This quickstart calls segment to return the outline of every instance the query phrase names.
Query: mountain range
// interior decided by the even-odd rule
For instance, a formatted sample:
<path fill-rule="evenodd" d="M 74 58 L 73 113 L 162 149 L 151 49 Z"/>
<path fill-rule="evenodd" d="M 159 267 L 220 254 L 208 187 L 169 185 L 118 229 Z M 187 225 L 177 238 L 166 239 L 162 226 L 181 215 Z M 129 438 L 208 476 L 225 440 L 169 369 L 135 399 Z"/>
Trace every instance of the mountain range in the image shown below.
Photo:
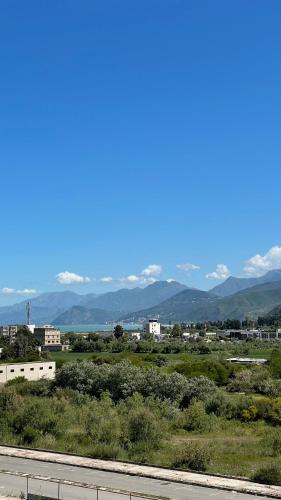
<path fill-rule="evenodd" d="M 122 289 L 115 292 L 109 292 L 101 295 L 91 294 L 81 295 L 70 291 L 54 292 L 44 293 L 30 300 L 31 306 L 31 321 L 38 324 L 43 323 L 68 324 L 91 324 L 113 321 L 121 316 L 134 310 L 151 307 L 169 298 L 187 288 L 185 285 L 176 282 L 158 281 L 144 288 L 137 287 L 133 289 Z M 10 306 L 0 307 L 0 324 L 26 323 L 26 301 L 24 301 Z"/>
<path fill-rule="evenodd" d="M 59 325 L 90 324 L 118 321 L 126 321 L 131 322 L 142 321 L 154 316 L 159 318 L 162 322 L 222 320 L 229 318 L 234 319 L 255 318 L 260 315 L 265 315 L 275 308 L 281 305 L 281 270 L 273 270 L 258 278 L 240 278 L 230 277 L 224 282 L 207 292 L 188 287 L 175 281 L 158 281 L 144 288 L 123 289 L 98 295 L 93 293 L 82 295 L 69 291 L 43 293 L 31 300 L 32 320 L 35 324 L 46 323 L 51 323 Z M 26 301 L 9 306 L 0 307 L 0 324 L 26 323 Z"/>
<path fill-rule="evenodd" d="M 148 309 L 138 311 L 130 315 L 121 318 L 125 321 L 142 321 L 152 317 L 157 317 L 163 323 L 172 323 L 180 321 L 184 322 L 211 321 L 231 319 L 238 319 L 242 320 L 246 318 L 253 319 L 265 314 L 273 308 L 281 304 L 281 281 L 278 282 L 266 283 L 243 290 L 227 297 L 217 297 L 213 293 L 207 292 L 188 290 L 183 291 L 158 305 Z"/>
<path fill-rule="evenodd" d="M 281 269 L 269 271 L 261 277 L 251 278 L 239 278 L 231 276 L 222 283 L 218 285 L 211 289 L 211 292 L 221 297 L 225 297 L 254 286 L 259 285 L 270 282 L 281 281 Z"/>

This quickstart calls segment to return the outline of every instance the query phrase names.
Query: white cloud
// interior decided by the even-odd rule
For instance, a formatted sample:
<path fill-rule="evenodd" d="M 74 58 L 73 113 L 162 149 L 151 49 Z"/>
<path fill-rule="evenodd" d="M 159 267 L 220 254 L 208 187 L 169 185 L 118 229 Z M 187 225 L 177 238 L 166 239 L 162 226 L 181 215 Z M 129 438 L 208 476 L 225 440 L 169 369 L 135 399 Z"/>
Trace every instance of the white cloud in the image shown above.
<path fill-rule="evenodd" d="M 130 275 L 126 277 L 125 280 L 129 282 L 130 284 L 130 282 L 133 283 L 139 282 L 140 279 L 139 276 L 134 275 Z"/>
<path fill-rule="evenodd" d="M 135 284 L 146 285 L 151 284 L 157 281 L 154 277 L 150 276 L 148 277 L 140 275 L 139 275 L 132 274 L 127 276 L 116 278 L 109 276 L 104 277 L 100 279 L 100 283 L 101 282 L 105 284 L 112 284 L 114 283 L 118 285 L 119 284 L 124 286 L 125 285 Z"/>
<path fill-rule="evenodd" d="M 277 246 L 274 246 L 264 255 L 257 254 L 246 261 L 246 265 L 244 268 L 244 273 L 252 275 L 259 276 L 265 273 L 270 270 L 277 269 L 281 268 L 281 247 Z"/>
<path fill-rule="evenodd" d="M 211 279 L 219 280 L 223 280 L 229 277 L 231 273 L 227 266 L 224 264 L 218 264 L 215 271 L 210 273 L 206 274 L 206 278 Z"/>
<path fill-rule="evenodd" d="M 103 277 L 99 280 L 103 283 L 110 283 L 115 280 L 114 279 L 114 278 L 110 276 L 105 276 L 107 277 Z"/>
<path fill-rule="evenodd" d="M 83 283 L 88 283 L 92 280 L 88 277 L 84 277 L 72 272 L 64 271 L 66 272 L 61 272 L 56 275 L 57 280 L 60 284 L 64 284 L 64 285 L 68 284 Z"/>
<path fill-rule="evenodd" d="M 177 263 L 176 268 L 182 271 L 188 272 L 190 271 L 199 270 L 200 268 L 200 266 L 190 263 L 184 263 L 182 264 L 178 264 Z"/>
<path fill-rule="evenodd" d="M 31 295 L 37 293 L 35 289 L 27 289 L 29 288 L 21 289 L 17 289 L 6 287 L 5 287 L 1 289 L 1 292 L 4 294 L 9 294 L 26 295 Z"/>
<path fill-rule="evenodd" d="M 176 282 L 176 280 L 172 278 L 170 278 L 166 280 L 168 283 Z"/>
<path fill-rule="evenodd" d="M 162 271 L 162 266 L 160 265 L 154 264 L 150 264 L 152 265 L 148 265 L 142 272 L 141 275 L 146 276 L 155 276 L 159 275 Z"/>

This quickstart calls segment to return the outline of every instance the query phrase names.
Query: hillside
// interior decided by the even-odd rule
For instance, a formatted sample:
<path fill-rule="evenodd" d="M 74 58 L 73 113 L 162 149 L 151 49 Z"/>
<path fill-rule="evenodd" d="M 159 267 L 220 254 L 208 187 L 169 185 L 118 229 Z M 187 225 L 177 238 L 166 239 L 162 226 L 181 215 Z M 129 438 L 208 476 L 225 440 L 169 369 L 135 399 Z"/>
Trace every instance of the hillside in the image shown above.
<path fill-rule="evenodd" d="M 277 270 L 273 270 L 268 272 L 262 276 L 257 278 L 238 278 L 231 276 L 222 283 L 216 286 L 209 291 L 220 297 L 225 297 L 246 289 L 252 287 L 263 284 L 277 281 L 281 281 L 281 269 Z"/>
<path fill-rule="evenodd" d="M 75 321 L 78 324 L 89 324 L 90 318 L 95 322 L 106 322 L 114 320 L 125 314 L 140 308 L 141 307 L 146 308 L 158 304 L 167 298 L 170 298 L 175 295 L 180 291 L 185 290 L 186 286 L 176 282 L 158 281 L 144 288 L 122 289 L 115 292 L 109 292 L 98 297 L 91 298 L 88 302 L 87 299 L 80 308 L 72 307 L 56 317 L 53 321 L 57 324 L 74 324 Z M 99 320 L 95 319 L 98 311 L 99 311 Z"/>
<path fill-rule="evenodd" d="M 194 321 L 201 319 L 202 311 L 206 310 L 214 302 L 215 304 L 218 300 L 217 297 L 207 292 L 198 290 L 188 289 L 179 293 L 171 298 L 164 301 L 158 305 L 148 309 L 144 309 L 123 317 L 122 319 L 128 321 L 137 321 L 154 317 L 159 317 L 160 321 L 167 323 L 170 322 L 189 320 Z"/>
<path fill-rule="evenodd" d="M 119 315 L 123 312 L 128 312 L 146 308 L 152 307 L 186 289 L 186 286 L 175 281 L 171 282 L 163 281 L 158 281 L 144 288 L 137 287 L 133 289 L 121 289 L 114 292 L 109 292 L 93 298 L 83 304 L 89 308 L 98 308 L 113 311 L 119 311 Z"/>
<path fill-rule="evenodd" d="M 260 315 L 264 315 L 274 307 L 281 303 L 281 282 L 274 282 L 255 286 L 247 289 L 225 298 L 219 298 L 207 292 L 190 290 L 186 290 L 152 308 L 138 311 L 132 315 L 127 315 L 121 319 L 129 321 L 135 321 L 155 316 L 159 318 L 163 323 L 172 322 L 207 321 L 224 320 L 229 318 L 234 319 L 255 318 Z"/>
<path fill-rule="evenodd" d="M 279 304 L 279 305 L 270 310 L 266 315 L 265 318 L 272 319 L 272 320 L 276 320 L 280 321 L 281 319 L 281 304 Z"/>
<path fill-rule="evenodd" d="M 61 313 L 74 305 L 78 305 L 85 300 L 89 300 L 91 296 L 85 296 L 69 291 L 64 291 L 60 292 L 54 292 L 44 293 L 30 300 L 31 304 L 31 318 L 34 323 L 47 323 L 52 322 L 53 319 Z M 14 304 L 10 306 L 0 307 L 0 324 L 11 323 L 26 323 L 26 300 L 19 303 Z"/>
<path fill-rule="evenodd" d="M 57 317 L 54 321 L 55 324 L 60 325 L 97 324 L 101 323 L 105 323 L 117 320 L 119 314 L 115 311 L 106 311 L 101 309 L 95 308 L 91 309 L 83 306 L 74 306 L 69 309 Z"/>
<path fill-rule="evenodd" d="M 57 322 L 60 318 L 62 314 L 69 310 L 69 318 L 72 318 L 73 313 L 70 309 L 74 306 L 83 306 L 85 309 L 75 311 L 78 323 L 85 323 L 92 314 L 87 310 L 104 310 L 109 311 L 109 315 L 100 313 L 99 317 L 111 317 L 112 310 L 118 312 L 118 316 L 137 309 L 151 307 L 174 295 L 180 291 L 187 288 L 186 286 L 176 282 L 159 281 L 144 288 L 123 289 L 99 295 L 93 293 L 82 295 L 71 291 L 53 292 L 44 293 L 30 300 L 31 304 L 31 314 L 32 322 L 39 324 Z M 0 307 L 0 324 L 15 323 L 26 323 L 26 300 L 9 306 Z M 110 321 L 110 319 L 99 320 L 102 321 Z M 62 317 L 67 318 L 67 315 Z"/>

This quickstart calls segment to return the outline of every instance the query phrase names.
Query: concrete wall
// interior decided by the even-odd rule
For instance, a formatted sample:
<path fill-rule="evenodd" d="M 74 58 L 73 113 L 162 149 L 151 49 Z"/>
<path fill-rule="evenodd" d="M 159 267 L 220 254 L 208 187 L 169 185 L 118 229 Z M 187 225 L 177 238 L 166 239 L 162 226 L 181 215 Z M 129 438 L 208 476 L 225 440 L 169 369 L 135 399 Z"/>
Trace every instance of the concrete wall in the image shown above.
<path fill-rule="evenodd" d="M 31 381 L 38 380 L 43 378 L 48 379 L 53 379 L 55 376 L 56 363 L 52 361 L 47 362 L 34 362 L 24 363 L 4 364 L 0 364 L 0 383 L 4 383 L 17 377 L 22 376 Z"/>

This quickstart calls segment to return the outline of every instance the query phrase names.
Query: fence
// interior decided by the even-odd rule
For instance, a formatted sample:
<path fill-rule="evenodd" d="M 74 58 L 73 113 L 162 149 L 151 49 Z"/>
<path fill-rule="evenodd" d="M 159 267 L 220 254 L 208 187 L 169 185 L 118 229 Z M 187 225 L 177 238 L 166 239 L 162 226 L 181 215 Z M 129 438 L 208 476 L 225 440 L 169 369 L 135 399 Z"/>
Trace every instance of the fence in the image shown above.
<path fill-rule="evenodd" d="M 163 500 L 164 497 L 155 496 L 137 492 L 91 484 L 48 477 L 41 476 L 24 473 L 7 471 L 0 471 L 0 479 L 2 491 L 6 490 L 6 494 L 12 495 L 22 499 L 33 500 L 77 500 L 81 499 L 90 500 L 127 500 L 141 499 L 146 500 Z"/>

